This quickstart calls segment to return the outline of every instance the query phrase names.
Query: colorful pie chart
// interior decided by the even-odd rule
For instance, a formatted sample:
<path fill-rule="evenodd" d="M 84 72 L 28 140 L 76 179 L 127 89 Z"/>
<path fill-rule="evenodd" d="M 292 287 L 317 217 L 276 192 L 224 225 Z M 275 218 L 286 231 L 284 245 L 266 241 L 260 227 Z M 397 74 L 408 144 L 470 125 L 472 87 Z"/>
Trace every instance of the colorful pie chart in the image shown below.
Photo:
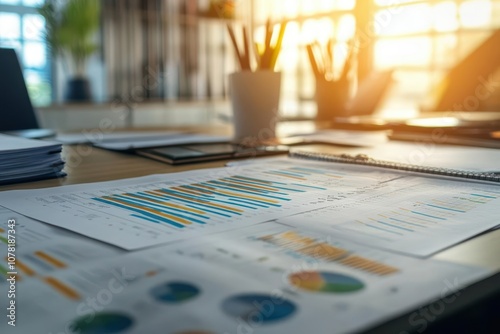
<path fill-rule="evenodd" d="M 263 324 L 285 319 L 293 315 L 297 308 L 293 302 L 281 298 L 278 300 L 274 297 L 264 294 L 242 294 L 240 295 L 232 296 L 223 301 L 222 308 L 225 313 L 236 318 L 240 318 L 249 323 L 256 323 Z"/>
<path fill-rule="evenodd" d="M 162 284 L 155 287 L 150 290 L 151 295 L 158 301 L 165 303 L 178 303 L 186 301 L 191 299 L 195 297 L 200 293 L 200 289 L 193 285 L 188 283 L 182 282 L 168 282 Z"/>
<path fill-rule="evenodd" d="M 358 291 L 364 288 L 364 283 L 356 278 L 347 275 L 327 272 L 309 271 L 305 271 L 291 274 L 289 277 L 291 284 L 301 289 L 315 292 L 334 293 L 345 293 Z"/>
<path fill-rule="evenodd" d="M 124 331 L 128 329 L 132 326 L 133 322 L 132 318 L 128 316 L 123 314 L 113 313 L 98 313 L 92 318 L 85 316 L 80 318 L 73 322 L 71 326 L 71 330 L 75 333 L 84 334 L 106 334 L 119 333 Z"/>

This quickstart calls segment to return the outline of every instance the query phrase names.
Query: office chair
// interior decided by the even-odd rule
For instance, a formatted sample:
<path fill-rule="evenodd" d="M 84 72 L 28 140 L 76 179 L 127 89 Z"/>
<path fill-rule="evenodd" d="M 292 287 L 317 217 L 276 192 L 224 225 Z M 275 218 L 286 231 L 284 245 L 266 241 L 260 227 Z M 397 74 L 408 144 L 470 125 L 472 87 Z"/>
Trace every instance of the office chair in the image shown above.
<path fill-rule="evenodd" d="M 0 132 L 4 132 L 25 137 L 36 138 L 48 137 L 54 135 L 53 131 L 45 129 L 39 129 L 39 125 L 28 93 L 20 64 L 14 49 L 0 48 Z"/>

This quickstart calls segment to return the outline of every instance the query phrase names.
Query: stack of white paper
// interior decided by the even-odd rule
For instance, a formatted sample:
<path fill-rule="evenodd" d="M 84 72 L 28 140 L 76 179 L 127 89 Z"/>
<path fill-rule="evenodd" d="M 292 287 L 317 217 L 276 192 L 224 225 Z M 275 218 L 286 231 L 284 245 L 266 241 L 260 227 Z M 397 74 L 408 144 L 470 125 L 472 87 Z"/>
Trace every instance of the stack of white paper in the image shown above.
<path fill-rule="evenodd" d="M 109 133 L 104 133 L 88 131 L 83 131 L 82 133 L 66 134 L 58 134 L 55 140 L 64 144 L 77 144 L 90 143 L 98 147 L 111 150 L 125 151 L 134 149 L 155 147 L 164 146 L 192 144 L 203 144 L 224 142 L 228 142 L 232 139 L 227 136 L 222 136 L 198 134 L 176 131 L 120 131 Z"/>
<path fill-rule="evenodd" d="M 37 180 L 62 176 L 65 174 L 62 171 L 64 163 L 61 159 L 62 144 L 58 143 L 34 140 L 11 136 L 0 134 L 0 184 L 5 184 Z"/>

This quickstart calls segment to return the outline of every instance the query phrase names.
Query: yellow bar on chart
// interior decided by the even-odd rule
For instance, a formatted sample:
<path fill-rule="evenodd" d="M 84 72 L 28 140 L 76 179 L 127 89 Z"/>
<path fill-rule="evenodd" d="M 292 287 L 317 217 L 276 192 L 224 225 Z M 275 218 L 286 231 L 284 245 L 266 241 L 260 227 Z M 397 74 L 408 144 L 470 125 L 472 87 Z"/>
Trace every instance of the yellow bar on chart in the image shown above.
<path fill-rule="evenodd" d="M 23 272 L 28 276 L 35 276 L 36 274 L 36 272 L 22 262 L 18 259 L 16 261 L 16 266 Z"/>
<path fill-rule="evenodd" d="M 361 257 L 360 256 L 352 255 L 338 262 L 347 266 L 362 270 L 382 276 L 389 275 L 399 271 L 397 268 L 381 263 Z"/>
<path fill-rule="evenodd" d="M 74 290 L 58 280 L 54 278 L 50 277 L 46 277 L 42 280 L 54 289 L 66 297 L 73 300 L 80 300 L 81 296 Z"/>
<path fill-rule="evenodd" d="M 46 262 L 58 268 L 63 269 L 61 268 L 65 268 L 68 266 L 66 264 L 53 257 L 49 255 L 44 252 L 40 251 L 36 251 L 34 254 Z"/>
<path fill-rule="evenodd" d="M 165 218 L 172 220 L 181 224 L 188 225 L 192 224 L 191 222 L 185 219 L 181 218 L 156 210 L 146 207 L 140 205 L 136 205 L 128 202 L 122 201 L 118 199 L 106 196 L 105 195 L 104 199 L 118 203 L 123 205 L 142 210 L 149 212 L 162 217 Z"/>

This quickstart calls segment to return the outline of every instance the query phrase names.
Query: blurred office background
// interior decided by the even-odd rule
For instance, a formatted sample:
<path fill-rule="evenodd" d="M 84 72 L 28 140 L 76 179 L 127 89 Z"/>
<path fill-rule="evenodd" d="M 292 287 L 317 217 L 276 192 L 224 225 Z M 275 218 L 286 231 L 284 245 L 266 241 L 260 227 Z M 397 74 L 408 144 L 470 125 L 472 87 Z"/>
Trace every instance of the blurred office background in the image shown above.
<path fill-rule="evenodd" d="M 90 83 L 92 97 L 90 101 L 75 103 L 65 99 L 68 78 L 68 65 L 59 57 L 53 57 L 44 39 L 46 22 L 36 9 L 45 2 L 41 0 L 0 0 L 0 47 L 16 48 L 21 60 L 30 95 L 44 126 L 66 130 L 97 126 L 103 117 L 109 117 L 119 126 L 177 125 L 227 121 L 230 116 L 228 98 L 227 75 L 238 68 L 226 29 L 228 23 L 236 27 L 248 26 L 256 42 L 263 41 L 266 18 L 275 22 L 288 21 L 282 52 L 276 68 L 283 73 L 281 115 L 288 119 L 306 119 L 315 117 L 314 93 L 315 83 L 304 45 L 316 41 L 322 44 L 333 38 L 335 59 L 342 60 L 347 56 L 347 45 L 357 31 L 360 37 L 360 45 L 356 68 L 358 80 L 375 70 L 394 70 L 394 82 L 381 108 L 388 117 L 411 117 L 426 103 L 447 71 L 490 36 L 500 25 L 500 0 L 232 0 L 100 0 L 99 28 L 94 37 L 100 48 L 90 57 L 85 71 Z M 495 93 L 479 107 L 485 110 L 500 110 L 500 100 L 497 88 Z M 57 0 L 56 5 L 63 6 L 66 0 Z"/>

